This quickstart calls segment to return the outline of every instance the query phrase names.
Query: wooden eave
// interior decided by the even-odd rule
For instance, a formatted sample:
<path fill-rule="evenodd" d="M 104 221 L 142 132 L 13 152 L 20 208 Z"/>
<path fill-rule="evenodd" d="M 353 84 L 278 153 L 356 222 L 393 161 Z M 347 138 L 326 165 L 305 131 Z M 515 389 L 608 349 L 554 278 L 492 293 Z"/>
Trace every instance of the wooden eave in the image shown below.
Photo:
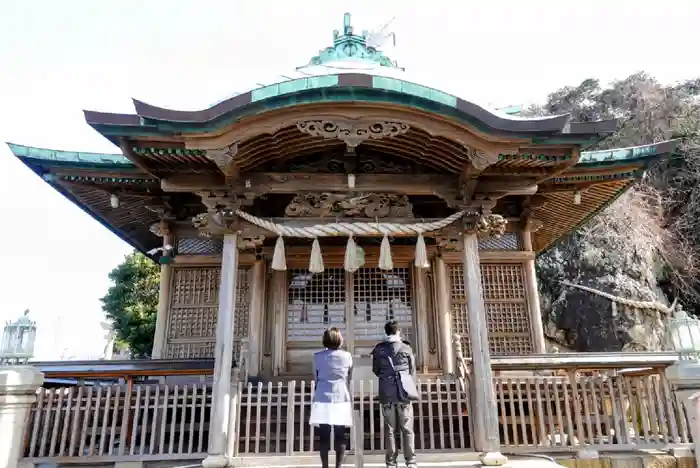
<path fill-rule="evenodd" d="M 659 159 L 676 153 L 680 140 L 670 140 L 663 142 L 635 147 L 583 152 L 577 164 L 541 185 L 538 194 L 545 196 L 546 200 L 540 207 L 534 210 L 533 217 L 541 221 L 542 226 L 533 237 L 533 247 L 539 253 L 544 252 L 564 236 L 578 228 L 610 204 L 637 180 L 651 164 Z M 573 203 L 574 195 L 578 190 L 581 195 L 581 202 L 578 206 Z"/>
<path fill-rule="evenodd" d="M 21 161 L 53 187 L 125 241 L 144 253 L 160 244 L 161 240 L 149 231 L 150 225 L 158 221 L 157 215 L 144 208 L 144 195 L 162 196 L 160 180 L 142 172 L 121 155 L 115 154 L 82 153 L 48 150 L 10 144 L 11 150 Z M 635 181 L 652 162 L 675 151 L 679 141 L 670 141 L 647 146 L 608 151 L 582 152 L 578 163 L 561 173 L 542 182 L 538 193 L 547 200 L 531 214 L 543 224 L 533 238 L 535 250 L 541 252 L 586 221 L 610 203 Z M 535 169 L 545 171 L 560 167 L 570 161 L 565 147 L 507 156 L 484 172 L 484 178 L 498 178 L 504 170 L 523 177 Z M 152 158 L 175 159 L 176 163 L 170 162 L 172 174 L 210 174 L 216 167 L 210 161 L 203 161 L 201 153 L 190 154 L 192 150 L 166 148 L 162 147 L 142 152 L 153 154 Z M 110 207 L 109 193 L 119 193 L 120 205 L 116 210 Z M 581 205 L 574 205 L 573 198 L 575 190 L 581 190 Z"/>
<path fill-rule="evenodd" d="M 8 144 L 13 153 L 31 170 L 65 197 L 123 240 L 143 253 L 161 244 L 161 240 L 149 231 L 149 227 L 158 220 L 157 215 L 145 208 L 145 200 L 156 198 L 163 194 L 159 180 L 141 172 L 134 165 L 121 155 L 50 150 L 12 144 Z M 110 206 L 111 193 L 117 194 L 121 205 L 115 209 Z"/>
<path fill-rule="evenodd" d="M 142 139 L 160 136 L 182 141 L 181 136 L 202 134 L 215 135 L 222 133 L 238 122 L 276 110 L 298 108 L 309 105 L 351 103 L 384 108 L 395 106 L 440 116 L 471 127 L 475 132 L 499 138 L 523 138 L 546 144 L 586 144 L 597 140 L 602 135 L 611 133 L 616 129 L 617 121 L 587 122 L 571 122 L 568 114 L 543 118 L 515 118 L 490 111 L 456 96 L 420 85 L 393 78 L 360 74 L 341 74 L 318 77 L 308 77 L 268 86 L 241 94 L 202 111 L 180 111 L 161 108 L 134 99 L 135 114 L 119 114 L 85 111 L 86 122 L 117 145 L 122 137 Z"/>

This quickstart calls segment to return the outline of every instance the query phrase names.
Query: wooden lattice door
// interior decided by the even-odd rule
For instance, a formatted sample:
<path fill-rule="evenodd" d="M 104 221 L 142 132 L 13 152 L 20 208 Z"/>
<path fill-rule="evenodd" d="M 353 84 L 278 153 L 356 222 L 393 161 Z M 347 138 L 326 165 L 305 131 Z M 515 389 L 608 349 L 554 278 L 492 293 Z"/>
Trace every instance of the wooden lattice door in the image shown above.
<path fill-rule="evenodd" d="M 488 264 L 481 263 L 481 273 L 488 331 L 489 347 L 491 355 L 527 355 L 533 352 L 531 324 L 524 281 L 524 266 L 518 263 Z M 464 283 L 464 270 L 462 264 L 451 264 L 450 268 L 452 316 L 452 332 L 459 335 L 465 356 L 471 356 L 467 307 L 467 299 Z"/>
<path fill-rule="evenodd" d="M 216 327 L 218 311 L 220 280 L 220 267 L 191 267 L 187 268 L 176 268 L 173 273 L 170 294 L 165 358 L 172 359 L 213 358 L 216 339 Z M 240 358 L 241 342 L 249 333 L 250 295 L 250 268 L 242 267 L 238 269 L 234 337 L 234 363 Z"/>
<path fill-rule="evenodd" d="M 347 330 L 346 317 L 346 306 L 347 300 L 345 271 L 341 268 L 327 268 L 324 272 L 313 274 L 306 269 L 292 269 L 288 271 L 288 279 L 286 313 L 286 371 L 293 373 L 311 373 L 312 354 L 321 348 L 321 340 L 323 331 L 329 327 L 338 327 L 345 336 Z"/>
<path fill-rule="evenodd" d="M 366 355 L 375 344 L 384 337 L 384 323 L 392 318 L 399 322 L 407 339 L 411 339 L 413 332 L 413 302 L 411 296 L 410 270 L 406 268 L 396 268 L 388 272 L 375 268 L 363 268 L 352 274 L 348 274 L 341 268 L 330 268 L 321 273 L 312 274 L 306 269 L 293 269 L 288 272 L 288 282 L 286 312 L 286 371 L 293 374 L 310 372 L 312 354 L 321 348 L 321 338 L 324 330 L 329 327 L 338 327 L 346 339 L 346 349 Z M 355 350 L 356 346 L 361 346 L 362 350 Z"/>
<path fill-rule="evenodd" d="M 354 317 L 354 338 L 359 345 L 372 346 L 385 337 L 384 325 L 389 319 L 398 321 L 405 337 L 410 340 L 413 334 L 413 303 L 411 295 L 411 277 L 409 268 L 395 268 L 390 271 L 385 271 L 378 268 L 361 268 L 352 277 L 353 300 L 352 305 Z"/>

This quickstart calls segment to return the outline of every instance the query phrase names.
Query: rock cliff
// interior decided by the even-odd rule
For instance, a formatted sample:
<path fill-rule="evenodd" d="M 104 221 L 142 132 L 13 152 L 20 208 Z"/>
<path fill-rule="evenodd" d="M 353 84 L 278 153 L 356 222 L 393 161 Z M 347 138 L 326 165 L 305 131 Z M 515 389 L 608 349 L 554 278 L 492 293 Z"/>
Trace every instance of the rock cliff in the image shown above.
<path fill-rule="evenodd" d="M 666 322 L 670 314 L 664 305 L 670 305 L 662 289 L 664 273 L 657 250 L 644 239 L 644 230 L 635 224 L 643 221 L 630 213 L 637 195 L 634 191 L 623 196 L 589 224 L 538 257 L 537 266 L 541 306 L 546 336 L 564 349 L 585 351 L 659 350 L 663 343 Z M 599 294 L 570 286 L 567 282 L 607 293 L 620 298 L 646 302 L 646 304 L 625 304 Z"/>

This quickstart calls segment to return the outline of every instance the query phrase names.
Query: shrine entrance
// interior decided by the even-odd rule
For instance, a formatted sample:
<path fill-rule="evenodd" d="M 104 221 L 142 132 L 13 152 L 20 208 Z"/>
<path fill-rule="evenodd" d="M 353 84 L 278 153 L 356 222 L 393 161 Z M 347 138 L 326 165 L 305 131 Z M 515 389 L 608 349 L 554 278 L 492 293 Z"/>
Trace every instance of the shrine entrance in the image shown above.
<path fill-rule="evenodd" d="M 299 375 L 312 374 L 312 354 L 321 349 L 322 334 L 329 326 L 340 329 L 345 339 L 344 348 L 356 356 L 366 357 L 379 340 L 384 338 L 384 324 L 389 320 L 397 320 L 406 339 L 410 340 L 414 334 L 414 317 L 410 268 L 397 268 L 387 271 L 374 267 L 360 269 L 354 273 L 347 272 L 342 268 L 329 268 L 321 273 L 311 273 L 306 269 L 291 269 L 287 273 L 285 372 L 289 374 Z"/>

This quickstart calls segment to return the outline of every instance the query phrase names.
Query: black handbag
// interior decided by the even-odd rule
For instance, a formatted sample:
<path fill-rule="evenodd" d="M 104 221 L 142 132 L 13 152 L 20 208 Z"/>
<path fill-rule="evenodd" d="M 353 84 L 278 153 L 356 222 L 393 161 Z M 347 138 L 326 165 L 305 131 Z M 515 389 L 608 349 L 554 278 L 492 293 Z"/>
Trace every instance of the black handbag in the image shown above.
<path fill-rule="evenodd" d="M 390 364 L 394 373 L 394 381 L 396 382 L 398 398 L 403 402 L 420 401 L 420 396 L 415 381 L 408 371 L 400 371 L 396 369 L 393 360 L 392 356 L 387 356 Z"/>

